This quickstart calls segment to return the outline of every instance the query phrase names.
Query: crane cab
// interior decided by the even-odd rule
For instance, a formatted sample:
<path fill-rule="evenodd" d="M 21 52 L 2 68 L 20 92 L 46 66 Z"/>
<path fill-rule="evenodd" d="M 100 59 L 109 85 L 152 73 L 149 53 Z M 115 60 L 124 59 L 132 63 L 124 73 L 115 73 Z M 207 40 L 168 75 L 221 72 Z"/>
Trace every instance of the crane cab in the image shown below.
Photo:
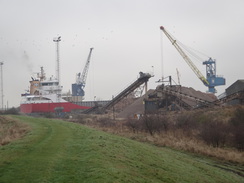
<path fill-rule="evenodd" d="M 215 86 L 225 85 L 225 78 L 221 76 L 216 75 L 216 61 L 211 58 L 209 58 L 209 60 L 203 62 L 203 65 L 206 65 L 206 78 L 209 84 L 205 86 L 209 87 L 208 88 L 208 92 L 215 93 L 217 92 L 215 88 Z"/>

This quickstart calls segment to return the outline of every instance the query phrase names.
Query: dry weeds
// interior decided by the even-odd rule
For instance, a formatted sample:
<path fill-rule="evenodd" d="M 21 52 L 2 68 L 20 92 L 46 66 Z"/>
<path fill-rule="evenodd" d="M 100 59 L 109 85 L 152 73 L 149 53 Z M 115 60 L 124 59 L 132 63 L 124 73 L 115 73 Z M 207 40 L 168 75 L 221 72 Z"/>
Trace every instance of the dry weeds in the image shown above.
<path fill-rule="evenodd" d="M 30 127 L 28 125 L 24 124 L 12 119 L 11 117 L 7 116 L 0 116 L 0 146 L 2 146 L 7 144 L 22 137 L 30 130 Z"/>

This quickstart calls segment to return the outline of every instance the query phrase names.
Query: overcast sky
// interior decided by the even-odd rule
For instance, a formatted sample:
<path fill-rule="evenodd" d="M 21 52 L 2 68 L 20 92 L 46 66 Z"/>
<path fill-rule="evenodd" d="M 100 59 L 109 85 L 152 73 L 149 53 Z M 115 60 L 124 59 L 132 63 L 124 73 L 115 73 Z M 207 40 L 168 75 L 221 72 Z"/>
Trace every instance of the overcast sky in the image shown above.
<path fill-rule="evenodd" d="M 20 95 L 28 89 L 31 76 L 43 66 L 47 76 L 55 75 L 55 65 L 56 53 L 53 38 L 61 35 L 60 50 L 61 83 L 64 92 L 71 90 L 71 84 L 75 82 L 75 75 L 83 70 L 90 48 L 94 47 L 85 90 L 86 94 L 85 100 L 93 100 L 95 95 L 98 100 L 106 100 L 117 94 L 137 78 L 140 71 L 147 72 L 154 72 L 154 77 L 149 80 L 149 88 L 153 89 L 159 84 L 155 82 L 163 76 L 171 76 L 177 81 L 176 67 L 179 71 L 181 84 L 205 92 L 207 89 L 189 67 L 159 28 L 162 25 L 180 42 L 217 60 L 217 74 L 226 77 L 226 86 L 217 87 L 218 94 L 222 93 L 225 89 L 238 79 L 244 79 L 244 19 L 244 0 L 109 0 L 0 0 L 0 61 L 4 63 L 3 67 L 4 95 L 4 105 L 18 107 L 21 99 Z M 196 60 L 196 65 L 205 77 L 205 66 Z"/>

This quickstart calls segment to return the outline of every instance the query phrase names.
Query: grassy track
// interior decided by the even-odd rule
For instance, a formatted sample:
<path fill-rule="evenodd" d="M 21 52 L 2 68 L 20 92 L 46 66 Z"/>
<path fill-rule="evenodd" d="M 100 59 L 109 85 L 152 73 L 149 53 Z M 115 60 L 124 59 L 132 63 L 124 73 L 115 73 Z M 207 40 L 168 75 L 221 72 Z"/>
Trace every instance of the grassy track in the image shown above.
<path fill-rule="evenodd" d="M 5 146 L 0 147 L 0 183 L 33 182 L 69 183 L 82 182 L 92 183 L 113 182 L 143 182 L 147 183 L 152 182 L 164 182 L 168 183 L 175 182 L 184 182 L 188 183 L 195 182 L 201 183 L 212 182 L 228 183 L 233 182 L 244 182 L 242 177 L 230 171 L 232 169 L 241 173 L 241 167 L 218 165 L 210 160 L 196 157 L 166 148 L 161 148 L 137 142 L 124 138 L 98 131 L 76 124 L 56 120 L 15 116 L 15 117 L 31 126 L 32 130 L 26 137 Z"/>

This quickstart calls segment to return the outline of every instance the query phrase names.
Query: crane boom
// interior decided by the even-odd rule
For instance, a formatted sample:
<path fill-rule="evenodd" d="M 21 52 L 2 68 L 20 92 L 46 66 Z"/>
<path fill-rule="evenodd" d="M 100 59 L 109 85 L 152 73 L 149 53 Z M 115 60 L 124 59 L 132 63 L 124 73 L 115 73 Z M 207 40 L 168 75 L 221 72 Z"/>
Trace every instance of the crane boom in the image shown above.
<path fill-rule="evenodd" d="M 191 60 L 185 53 L 178 44 L 172 37 L 165 29 L 162 25 L 160 28 L 165 34 L 168 38 L 172 44 L 177 50 L 180 54 L 190 67 L 197 76 L 203 83 L 204 85 L 209 86 L 209 82 L 207 80 L 198 69 Z"/>
<path fill-rule="evenodd" d="M 78 84 L 82 84 L 83 87 L 85 87 L 87 75 L 88 74 L 88 70 L 90 62 L 90 60 L 93 48 L 90 48 L 90 51 L 88 56 L 87 61 L 83 70 L 82 75 L 79 73 L 78 73 L 77 77 L 78 75 L 76 83 Z"/>

